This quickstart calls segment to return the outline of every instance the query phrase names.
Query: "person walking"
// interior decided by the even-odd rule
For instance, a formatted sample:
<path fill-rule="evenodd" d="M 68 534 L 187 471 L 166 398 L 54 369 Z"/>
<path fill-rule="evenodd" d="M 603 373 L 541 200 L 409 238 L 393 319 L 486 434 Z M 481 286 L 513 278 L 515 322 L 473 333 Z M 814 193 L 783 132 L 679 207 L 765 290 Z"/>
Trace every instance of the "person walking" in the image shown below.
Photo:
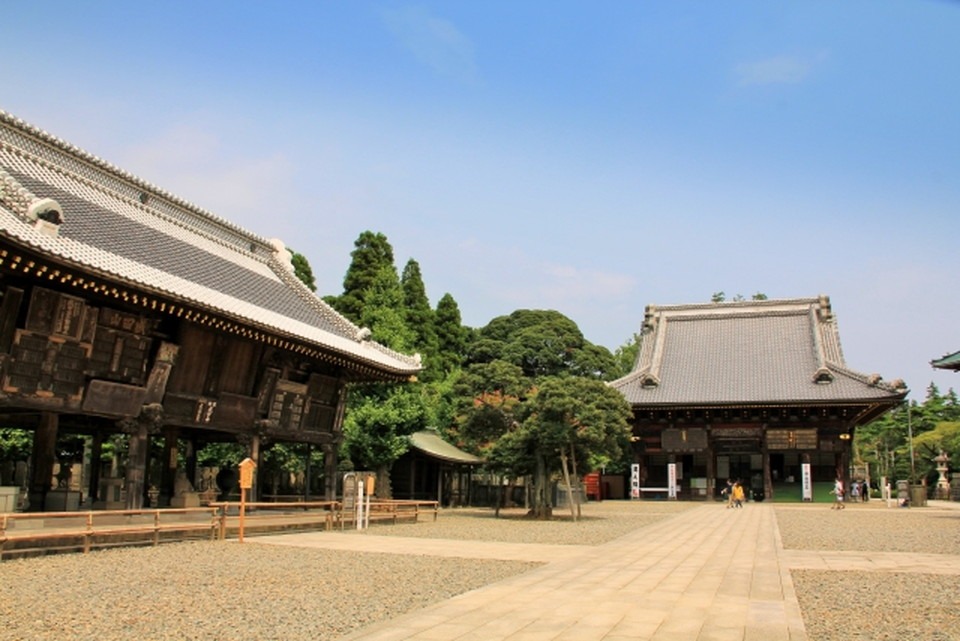
<path fill-rule="evenodd" d="M 742 508 L 745 497 L 744 490 L 742 484 L 738 481 L 733 484 L 732 494 L 734 506 L 737 508 Z"/>
<path fill-rule="evenodd" d="M 837 478 L 835 482 L 834 488 L 832 492 L 836 497 L 835 504 L 830 508 L 840 510 L 845 509 L 844 500 L 844 488 L 842 479 Z"/>
<path fill-rule="evenodd" d="M 733 490 L 734 484 L 732 479 L 727 479 L 726 485 L 721 491 L 721 496 L 726 497 L 727 501 L 726 509 L 733 507 Z"/>

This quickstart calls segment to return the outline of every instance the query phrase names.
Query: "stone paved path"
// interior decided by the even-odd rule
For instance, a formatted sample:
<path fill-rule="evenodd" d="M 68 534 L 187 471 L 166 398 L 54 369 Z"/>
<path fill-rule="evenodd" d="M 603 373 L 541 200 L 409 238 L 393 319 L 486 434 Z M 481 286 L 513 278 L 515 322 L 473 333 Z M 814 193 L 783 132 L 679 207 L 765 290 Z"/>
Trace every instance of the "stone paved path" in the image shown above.
<path fill-rule="evenodd" d="M 351 634 L 343 641 L 638 641 L 805 641 L 807 636 L 789 572 L 791 568 L 815 569 L 934 572 L 960 574 L 960 558 L 948 555 L 851 552 L 783 551 L 772 504 L 748 504 L 744 509 L 728 509 L 716 503 L 694 508 L 600 546 L 563 546 L 424 539 L 349 533 L 321 533 L 258 537 L 257 542 L 393 553 L 541 561 L 542 567 Z"/>
<path fill-rule="evenodd" d="M 364 640 L 556 641 L 697 640 L 799 641 L 807 639 L 788 571 L 778 560 L 778 537 L 773 509 L 758 503 L 736 511 L 712 504 L 692 509 L 598 547 L 571 546 L 577 550 L 534 570 L 389 621 L 371 626 L 346 638 Z M 421 554 L 452 544 L 465 558 L 492 544 L 462 541 L 436 541 L 346 534 L 326 540 L 320 532 L 301 544 L 342 546 L 344 537 L 355 540 L 357 550 Z M 510 558 L 543 559 L 542 555 L 516 556 L 539 546 L 499 543 L 492 547 L 512 550 Z M 282 537 L 260 537 L 257 542 L 295 538 L 307 535 L 286 535 Z"/>

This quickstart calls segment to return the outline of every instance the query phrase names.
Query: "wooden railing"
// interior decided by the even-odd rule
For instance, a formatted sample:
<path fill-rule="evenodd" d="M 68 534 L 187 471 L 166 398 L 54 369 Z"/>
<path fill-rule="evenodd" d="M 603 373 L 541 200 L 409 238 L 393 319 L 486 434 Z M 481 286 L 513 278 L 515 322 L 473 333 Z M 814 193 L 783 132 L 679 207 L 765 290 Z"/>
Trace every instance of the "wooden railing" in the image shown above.
<path fill-rule="evenodd" d="M 224 540 L 238 532 L 240 502 L 212 502 L 205 507 L 71 512 L 0 513 L 0 557 L 44 551 L 60 551 L 75 550 L 86 552 L 99 547 L 151 544 L 185 539 L 192 535 L 200 535 L 211 540 Z M 245 529 L 249 532 L 274 532 L 286 529 L 344 528 L 345 523 L 356 524 L 355 510 L 344 510 L 340 501 L 298 501 L 294 502 L 245 502 Z M 372 499 L 369 517 L 371 522 L 419 521 L 421 515 L 432 514 L 434 522 L 438 519 L 439 503 L 435 501 Z"/>
<path fill-rule="evenodd" d="M 216 538 L 219 526 L 218 509 L 211 507 L 137 510 L 112 510 L 77 512 L 0 513 L 0 560 L 6 554 L 31 552 L 39 550 L 81 550 L 86 553 L 97 547 L 148 543 L 157 546 L 166 535 L 173 535 L 178 541 L 189 534 L 204 534 L 212 540 Z"/>
<path fill-rule="evenodd" d="M 371 499 L 369 521 L 390 521 L 394 523 L 404 520 L 418 521 L 421 514 L 427 514 L 432 513 L 435 522 L 439 512 L 439 502 L 435 501 L 382 499 Z M 356 523 L 356 513 L 352 510 L 344 511 L 341 523 L 341 528 L 344 521 Z"/>
<path fill-rule="evenodd" d="M 341 502 L 336 501 L 298 501 L 294 502 L 245 502 L 246 529 L 280 529 L 286 526 L 303 529 L 322 524 L 325 530 L 331 530 L 342 518 Z M 240 502 L 213 502 L 208 505 L 218 511 L 218 537 L 221 541 L 227 538 L 228 529 L 238 529 Z"/>

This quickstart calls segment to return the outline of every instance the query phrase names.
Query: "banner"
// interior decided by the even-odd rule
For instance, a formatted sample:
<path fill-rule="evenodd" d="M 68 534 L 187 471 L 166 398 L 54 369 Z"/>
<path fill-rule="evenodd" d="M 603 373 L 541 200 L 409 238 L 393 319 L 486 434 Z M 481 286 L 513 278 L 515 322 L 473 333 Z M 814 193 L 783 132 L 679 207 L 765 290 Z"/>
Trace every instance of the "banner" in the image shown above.
<path fill-rule="evenodd" d="M 640 468 L 639 464 L 635 463 L 631 465 L 631 472 L 630 495 L 632 499 L 640 499 Z"/>
<path fill-rule="evenodd" d="M 812 501 L 812 490 L 811 467 L 810 463 L 802 463 L 801 466 L 802 490 L 802 501 Z"/>
<path fill-rule="evenodd" d="M 677 463 L 670 463 L 668 466 L 668 498 L 673 499 L 677 498 Z"/>

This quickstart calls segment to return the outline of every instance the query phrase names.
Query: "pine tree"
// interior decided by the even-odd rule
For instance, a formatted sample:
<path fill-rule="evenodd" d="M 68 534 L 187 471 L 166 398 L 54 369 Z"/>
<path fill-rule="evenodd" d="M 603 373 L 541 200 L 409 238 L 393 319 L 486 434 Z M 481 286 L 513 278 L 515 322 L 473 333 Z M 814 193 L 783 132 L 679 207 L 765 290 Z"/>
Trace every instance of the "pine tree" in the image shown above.
<path fill-rule="evenodd" d="M 432 361 L 438 347 L 435 326 L 435 315 L 430 305 L 417 261 L 411 258 L 405 266 L 401 277 L 401 281 L 407 325 L 415 336 L 413 347 L 424 357 L 426 373 L 440 372 L 434 368 Z"/>
<path fill-rule="evenodd" d="M 294 268 L 294 273 L 311 291 L 316 292 L 316 281 L 310 265 L 305 256 L 297 252 L 291 250 L 291 261 Z"/>
<path fill-rule="evenodd" d="M 437 341 L 437 352 L 436 357 L 438 374 L 444 375 L 460 367 L 464 360 L 468 342 L 469 330 L 462 325 L 460 310 L 452 295 L 447 293 L 438 302 L 435 314 L 435 329 Z"/>
<path fill-rule="evenodd" d="M 370 328 L 373 340 L 394 350 L 406 353 L 414 350 L 416 339 L 416 333 L 409 328 L 404 310 L 404 293 L 393 264 L 381 266 L 373 281 L 364 293 L 364 305 L 359 316 L 360 325 Z"/>
<path fill-rule="evenodd" d="M 383 268 L 388 267 L 395 271 L 393 249 L 384 234 L 364 230 L 355 242 L 355 248 L 351 255 L 352 260 L 344 279 L 344 292 L 338 297 L 325 297 L 325 301 L 350 320 L 360 324 L 367 295 Z"/>

